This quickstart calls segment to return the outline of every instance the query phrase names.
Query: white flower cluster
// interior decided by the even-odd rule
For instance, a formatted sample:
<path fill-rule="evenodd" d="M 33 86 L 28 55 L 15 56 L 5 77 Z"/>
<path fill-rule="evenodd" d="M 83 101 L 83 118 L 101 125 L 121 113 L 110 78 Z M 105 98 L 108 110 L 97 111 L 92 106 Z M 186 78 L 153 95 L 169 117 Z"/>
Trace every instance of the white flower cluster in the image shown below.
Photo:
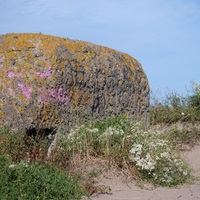
<path fill-rule="evenodd" d="M 153 141 L 149 141 L 149 145 L 148 145 L 150 149 L 154 150 L 159 149 L 163 147 L 163 148 L 167 148 L 169 144 L 167 143 L 169 143 L 168 140 L 161 139 L 157 138 L 157 139 Z"/>
<path fill-rule="evenodd" d="M 75 139 L 75 137 L 81 128 L 84 128 L 84 125 L 82 125 L 78 127 L 79 126 L 77 126 L 70 130 L 70 131 L 67 135 L 67 139 L 71 140 L 72 143 Z M 66 135 L 63 135 L 63 137 L 66 137 Z"/>
<path fill-rule="evenodd" d="M 74 148 L 81 148 L 81 147 L 86 139 L 88 139 L 87 136 L 91 136 L 91 134 L 95 134 L 99 132 L 100 131 L 96 128 L 92 128 L 92 126 L 91 125 L 87 126 L 86 125 L 82 125 L 80 126 L 76 126 L 72 129 L 71 129 L 69 133 L 66 134 L 61 136 L 62 137 L 60 141 L 62 141 L 62 145 L 64 145 L 64 149 L 71 151 Z"/>
<path fill-rule="evenodd" d="M 142 171 L 147 172 L 156 182 L 165 184 L 169 184 L 173 183 L 177 176 L 178 173 L 181 178 L 188 175 L 187 167 L 183 161 L 176 155 L 172 151 L 172 147 L 169 140 L 167 139 L 166 134 L 162 131 L 154 130 L 150 129 L 146 131 L 139 129 L 138 123 L 135 128 L 133 127 L 134 132 L 132 133 L 131 138 L 132 145 L 129 151 L 130 155 L 130 160 L 133 161 L 142 174 Z"/>
<path fill-rule="evenodd" d="M 138 144 L 134 144 L 136 145 L 133 145 L 133 147 L 129 152 L 131 153 L 131 157 L 130 158 L 132 161 L 136 162 L 136 167 L 137 165 L 140 169 L 145 170 L 151 171 L 155 169 L 155 166 L 156 162 L 152 159 L 150 154 L 148 152 L 146 155 L 144 159 L 142 156 L 142 145 Z"/>
<path fill-rule="evenodd" d="M 175 164 L 176 166 L 176 170 L 182 174 L 182 175 L 187 176 L 188 174 L 188 170 L 184 168 L 183 169 L 184 163 L 181 159 L 174 159 Z"/>
<path fill-rule="evenodd" d="M 170 155 L 169 152 L 162 152 L 160 155 L 161 158 L 170 159 Z"/>
<path fill-rule="evenodd" d="M 92 133 L 97 133 L 98 131 L 98 129 L 97 128 L 91 129 L 85 127 L 85 125 L 80 125 L 82 126 L 76 126 L 72 129 L 71 129 L 69 133 L 65 135 L 62 135 L 64 140 L 66 138 L 69 140 L 72 142 L 73 142 L 79 138 L 80 140 L 82 136 L 81 133 L 84 133 L 84 135 L 86 131 Z"/>
<path fill-rule="evenodd" d="M 159 161 L 162 162 L 163 166 L 165 165 L 166 166 L 162 168 L 162 172 L 161 174 L 157 174 L 155 171 L 153 174 L 153 176 L 155 180 L 159 180 L 159 182 L 170 184 L 172 181 L 173 183 L 173 178 L 175 175 L 176 177 L 178 173 L 180 177 L 187 176 L 189 172 L 188 171 L 185 164 L 180 158 L 176 158 L 176 157 L 172 155 L 167 152 L 164 152 L 160 154 L 160 158 L 157 160 L 161 160 Z"/>
<path fill-rule="evenodd" d="M 71 130 L 69 134 L 65 136 L 69 143 L 65 146 L 70 149 L 75 148 L 81 148 L 85 140 L 91 141 L 89 139 L 95 140 L 97 139 L 101 147 L 108 143 L 106 142 L 109 140 L 111 148 L 115 145 L 119 144 L 121 149 L 122 143 L 124 148 L 129 148 L 129 157 L 133 164 L 139 169 L 139 173 L 144 173 L 157 183 L 167 184 L 168 185 L 173 184 L 178 176 L 179 176 L 181 180 L 184 176 L 188 176 L 189 172 L 185 164 L 178 156 L 174 155 L 172 145 L 169 140 L 166 133 L 161 128 L 159 129 L 156 127 L 153 129 L 144 130 L 140 122 L 131 123 L 131 129 L 129 125 L 124 133 L 121 123 L 114 126 L 108 126 L 103 133 L 99 130 L 93 126 L 81 126 Z"/>
<path fill-rule="evenodd" d="M 96 128 L 92 128 L 94 129 L 86 129 L 88 132 L 93 133 L 97 133 L 99 130 Z"/>
<path fill-rule="evenodd" d="M 108 127 L 104 133 L 102 134 L 106 136 L 117 135 L 124 135 L 124 131 L 122 129 L 118 129 L 114 127 Z"/>

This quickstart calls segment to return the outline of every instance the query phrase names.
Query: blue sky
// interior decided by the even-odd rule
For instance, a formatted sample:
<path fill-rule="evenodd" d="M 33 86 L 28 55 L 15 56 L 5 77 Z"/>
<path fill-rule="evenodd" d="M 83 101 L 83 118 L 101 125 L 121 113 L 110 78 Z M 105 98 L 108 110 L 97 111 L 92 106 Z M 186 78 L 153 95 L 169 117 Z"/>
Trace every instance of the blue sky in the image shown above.
<path fill-rule="evenodd" d="M 39 32 L 52 35 L 87 41 L 113 48 L 122 52 L 127 53 L 135 58 L 141 63 L 150 83 L 151 90 L 155 93 L 166 91 L 175 92 L 185 95 L 191 87 L 191 81 L 195 80 L 200 83 L 200 0 L 102 0 L 0 0 L 0 16 L 1 20 L 0 27 L 0 34 L 10 33 Z"/>

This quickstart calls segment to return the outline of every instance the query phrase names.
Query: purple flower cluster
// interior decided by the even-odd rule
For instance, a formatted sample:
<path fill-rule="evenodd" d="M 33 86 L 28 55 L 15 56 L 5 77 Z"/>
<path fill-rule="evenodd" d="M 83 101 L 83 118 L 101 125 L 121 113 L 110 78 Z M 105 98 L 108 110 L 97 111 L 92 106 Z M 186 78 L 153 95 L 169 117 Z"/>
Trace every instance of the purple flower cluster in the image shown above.
<path fill-rule="evenodd" d="M 51 101 L 56 101 L 61 103 L 66 106 L 70 101 L 70 99 L 68 96 L 67 92 L 61 87 L 56 90 L 52 89 L 46 89 L 39 88 L 38 91 L 39 95 L 39 100 L 41 104 L 44 104 Z M 30 100 L 33 89 L 29 86 L 26 85 L 22 83 L 18 83 L 17 85 L 20 89 L 22 93 L 28 99 L 26 100 Z M 33 71 L 35 72 L 33 73 L 37 75 L 42 79 L 51 75 L 51 66 L 48 66 L 48 68 L 42 72 Z M 24 72 L 22 71 L 18 73 L 12 72 L 14 71 L 9 71 L 7 74 L 8 78 L 20 78 L 23 74 Z M 9 92 L 12 96 L 15 96 L 15 92 L 14 91 L 12 87 L 8 88 Z M 4 63 L 2 62 L 6 59 L 3 57 L 1 58 L 0 59 L 0 63 Z"/>
<path fill-rule="evenodd" d="M 62 89 L 64 88 L 60 88 L 57 90 L 43 90 L 40 88 L 38 89 L 39 95 L 39 101 L 43 104 L 44 104 L 51 101 L 57 101 L 65 105 L 66 105 L 70 102 L 70 98 L 68 97 L 67 92 Z"/>

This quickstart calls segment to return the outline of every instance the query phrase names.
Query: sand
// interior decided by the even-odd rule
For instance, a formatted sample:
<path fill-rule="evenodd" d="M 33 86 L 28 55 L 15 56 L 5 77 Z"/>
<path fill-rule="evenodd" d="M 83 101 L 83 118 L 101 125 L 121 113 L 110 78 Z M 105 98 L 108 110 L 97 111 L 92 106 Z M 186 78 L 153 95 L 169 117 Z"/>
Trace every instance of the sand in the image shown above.
<path fill-rule="evenodd" d="M 182 152 L 183 157 L 189 164 L 193 169 L 193 173 L 196 178 L 195 179 L 192 183 L 179 186 L 172 188 L 161 187 L 159 188 L 154 188 L 152 185 L 144 184 L 144 189 L 140 188 L 142 187 L 137 186 L 137 182 L 132 181 L 132 182 L 127 183 L 123 182 L 120 178 L 115 177 L 102 179 L 100 184 L 107 186 L 111 188 L 111 192 L 108 194 L 95 194 L 90 198 L 93 200 L 177 200 L 193 200 L 200 199 L 200 145 L 193 147 L 191 150 Z"/>

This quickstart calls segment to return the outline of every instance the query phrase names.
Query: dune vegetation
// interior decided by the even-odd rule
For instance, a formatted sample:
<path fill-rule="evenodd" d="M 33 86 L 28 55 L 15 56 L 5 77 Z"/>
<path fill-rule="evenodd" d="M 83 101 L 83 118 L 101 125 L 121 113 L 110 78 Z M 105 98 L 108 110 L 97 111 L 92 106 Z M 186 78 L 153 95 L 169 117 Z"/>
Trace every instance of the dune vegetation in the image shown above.
<path fill-rule="evenodd" d="M 80 199 L 84 196 L 89 196 L 96 192 L 107 192 L 109 188 L 98 184 L 98 178 L 105 173 L 109 172 L 121 174 L 125 177 L 131 177 L 135 180 L 140 181 L 146 181 L 151 183 L 155 186 L 175 186 L 192 180 L 191 169 L 181 156 L 180 151 L 191 148 L 199 142 L 200 138 L 200 83 L 193 83 L 192 88 L 192 94 L 184 97 L 176 93 L 168 93 L 163 99 L 159 99 L 153 94 L 151 98 L 150 115 L 150 127 L 145 127 L 138 121 L 133 121 L 125 116 L 116 116 L 103 121 L 94 121 L 75 128 L 69 132 L 63 133 L 55 148 L 51 152 L 50 156 L 47 156 L 51 134 L 46 138 L 41 138 L 39 134 L 34 137 L 28 136 L 23 132 L 16 132 L 6 129 L 0 130 L 0 164 L 1 168 L 0 175 L 0 199 L 17 199 L 24 199 Z"/>

